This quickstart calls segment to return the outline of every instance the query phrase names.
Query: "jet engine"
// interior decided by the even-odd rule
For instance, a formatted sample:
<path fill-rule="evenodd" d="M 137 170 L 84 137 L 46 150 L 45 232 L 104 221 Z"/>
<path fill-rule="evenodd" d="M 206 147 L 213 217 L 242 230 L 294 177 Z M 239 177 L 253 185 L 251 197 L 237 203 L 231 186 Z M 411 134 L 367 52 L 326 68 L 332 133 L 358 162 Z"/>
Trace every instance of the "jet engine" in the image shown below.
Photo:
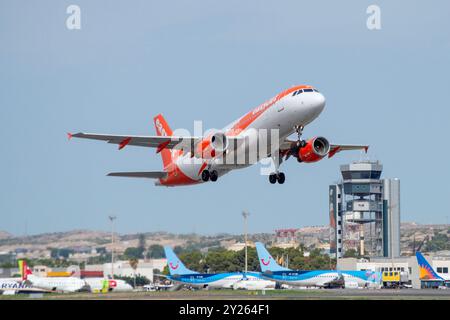
<path fill-rule="evenodd" d="M 297 157 L 300 162 L 304 162 L 309 163 L 316 162 L 320 160 L 328 154 L 330 150 L 330 145 L 327 139 L 323 137 L 316 137 L 307 141 L 305 146 L 299 149 L 298 152 Z"/>
<path fill-rule="evenodd" d="M 228 140 L 226 136 L 223 132 L 215 132 L 211 137 L 211 146 L 213 150 L 218 153 L 221 153 L 227 150 L 228 146 Z"/>
<path fill-rule="evenodd" d="M 207 138 L 201 141 L 198 145 L 195 155 L 202 158 L 213 158 L 217 155 L 221 154 L 227 150 L 229 142 L 227 136 L 222 132 L 216 132 Z"/>

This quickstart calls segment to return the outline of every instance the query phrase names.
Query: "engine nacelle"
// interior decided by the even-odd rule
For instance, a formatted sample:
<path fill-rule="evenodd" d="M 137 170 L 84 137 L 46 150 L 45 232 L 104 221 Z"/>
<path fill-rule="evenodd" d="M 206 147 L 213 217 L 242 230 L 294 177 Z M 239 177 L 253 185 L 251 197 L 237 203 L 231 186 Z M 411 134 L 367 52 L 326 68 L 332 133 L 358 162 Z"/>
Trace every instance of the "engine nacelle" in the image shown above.
<path fill-rule="evenodd" d="M 330 145 L 327 139 L 323 137 L 316 137 L 307 141 L 306 145 L 302 148 L 300 148 L 297 155 L 299 160 L 307 163 L 316 162 L 320 160 L 328 154 L 330 150 Z"/>
<path fill-rule="evenodd" d="M 211 137 L 211 146 L 213 150 L 215 150 L 216 153 L 221 153 L 227 150 L 228 146 L 228 140 L 226 136 L 223 132 L 215 132 Z"/>
<path fill-rule="evenodd" d="M 217 132 L 202 140 L 198 145 L 195 154 L 198 157 L 207 159 L 208 158 L 213 158 L 219 155 L 227 150 L 229 142 L 227 136 L 222 132 Z"/>

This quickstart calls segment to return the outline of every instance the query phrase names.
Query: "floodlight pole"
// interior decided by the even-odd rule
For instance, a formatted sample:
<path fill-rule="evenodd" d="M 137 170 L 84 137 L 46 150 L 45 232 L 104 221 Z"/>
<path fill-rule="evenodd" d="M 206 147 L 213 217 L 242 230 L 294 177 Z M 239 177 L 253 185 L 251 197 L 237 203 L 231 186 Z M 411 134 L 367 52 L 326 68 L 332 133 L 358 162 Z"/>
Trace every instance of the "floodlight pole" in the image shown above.
<path fill-rule="evenodd" d="M 244 244 L 245 252 L 245 274 L 247 274 L 248 270 L 248 265 L 247 258 L 248 260 L 247 247 L 247 219 L 250 214 L 249 212 L 243 210 L 242 215 L 244 218 L 244 236 L 245 246 Z"/>
<path fill-rule="evenodd" d="M 114 216 L 109 216 L 109 218 L 111 222 L 111 278 L 114 279 L 114 220 L 118 217 Z"/>

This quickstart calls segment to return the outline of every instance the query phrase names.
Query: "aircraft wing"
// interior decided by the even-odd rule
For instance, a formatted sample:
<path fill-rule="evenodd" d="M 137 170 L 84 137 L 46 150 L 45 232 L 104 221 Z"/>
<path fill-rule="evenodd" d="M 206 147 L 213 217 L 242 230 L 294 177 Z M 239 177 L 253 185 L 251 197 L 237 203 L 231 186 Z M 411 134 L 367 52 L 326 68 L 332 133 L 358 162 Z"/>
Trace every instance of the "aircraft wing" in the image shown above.
<path fill-rule="evenodd" d="M 316 286 L 320 287 L 324 287 L 328 285 L 337 281 L 338 279 L 339 278 L 335 278 L 331 280 L 327 279 L 322 279 L 317 281 L 319 282 L 316 282 Z"/>
<path fill-rule="evenodd" d="M 157 171 L 153 171 L 155 172 L 117 172 L 109 173 L 108 176 L 124 177 L 139 178 L 148 178 L 153 179 L 166 178 L 167 176 L 167 172 Z"/>
<path fill-rule="evenodd" d="M 330 150 L 328 156 L 329 158 L 333 157 L 336 153 L 341 151 L 356 150 L 363 150 L 367 153 L 369 146 L 367 145 L 341 145 L 331 144 L 330 146 Z"/>
<path fill-rule="evenodd" d="M 330 144 L 330 150 L 328 154 L 329 158 L 333 157 L 336 153 L 341 151 L 356 150 L 363 150 L 367 151 L 369 147 L 368 145 L 346 145 L 334 144 Z M 292 140 L 286 139 L 280 144 L 280 152 L 284 152 L 289 154 L 288 150 L 289 151 L 295 146 L 297 142 Z"/>
<path fill-rule="evenodd" d="M 106 141 L 107 143 L 116 144 L 119 146 L 119 150 L 128 145 L 145 147 L 156 148 L 158 152 L 165 148 L 170 149 L 185 149 L 192 150 L 194 145 L 195 145 L 203 138 L 199 137 L 166 136 L 144 136 L 122 135 L 97 134 L 91 133 L 80 133 L 82 132 L 74 134 L 68 133 L 68 138 L 78 138 L 96 140 Z"/>

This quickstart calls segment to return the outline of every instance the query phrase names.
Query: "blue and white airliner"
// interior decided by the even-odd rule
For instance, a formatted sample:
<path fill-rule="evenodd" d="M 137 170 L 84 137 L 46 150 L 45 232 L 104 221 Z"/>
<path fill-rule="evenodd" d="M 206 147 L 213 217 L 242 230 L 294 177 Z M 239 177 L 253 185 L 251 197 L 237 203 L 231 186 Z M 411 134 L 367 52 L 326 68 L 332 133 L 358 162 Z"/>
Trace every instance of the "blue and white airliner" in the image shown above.
<path fill-rule="evenodd" d="M 275 282 L 263 278 L 260 272 L 251 272 L 209 273 L 200 273 L 190 270 L 183 264 L 170 247 L 166 246 L 164 248 L 170 274 L 167 278 L 175 282 L 200 288 L 207 288 L 222 289 L 226 288 L 233 289 L 261 290 L 274 289 L 275 287 Z"/>
<path fill-rule="evenodd" d="M 267 279 L 294 286 L 311 287 L 323 287 L 342 286 L 347 288 L 370 287 L 375 287 L 380 285 L 381 281 L 381 273 L 372 271 L 355 271 L 333 270 L 293 270 L 280 266 L 269 253 L 262 243 L 257 242 L 256 247 L 263 277 Z"/>

